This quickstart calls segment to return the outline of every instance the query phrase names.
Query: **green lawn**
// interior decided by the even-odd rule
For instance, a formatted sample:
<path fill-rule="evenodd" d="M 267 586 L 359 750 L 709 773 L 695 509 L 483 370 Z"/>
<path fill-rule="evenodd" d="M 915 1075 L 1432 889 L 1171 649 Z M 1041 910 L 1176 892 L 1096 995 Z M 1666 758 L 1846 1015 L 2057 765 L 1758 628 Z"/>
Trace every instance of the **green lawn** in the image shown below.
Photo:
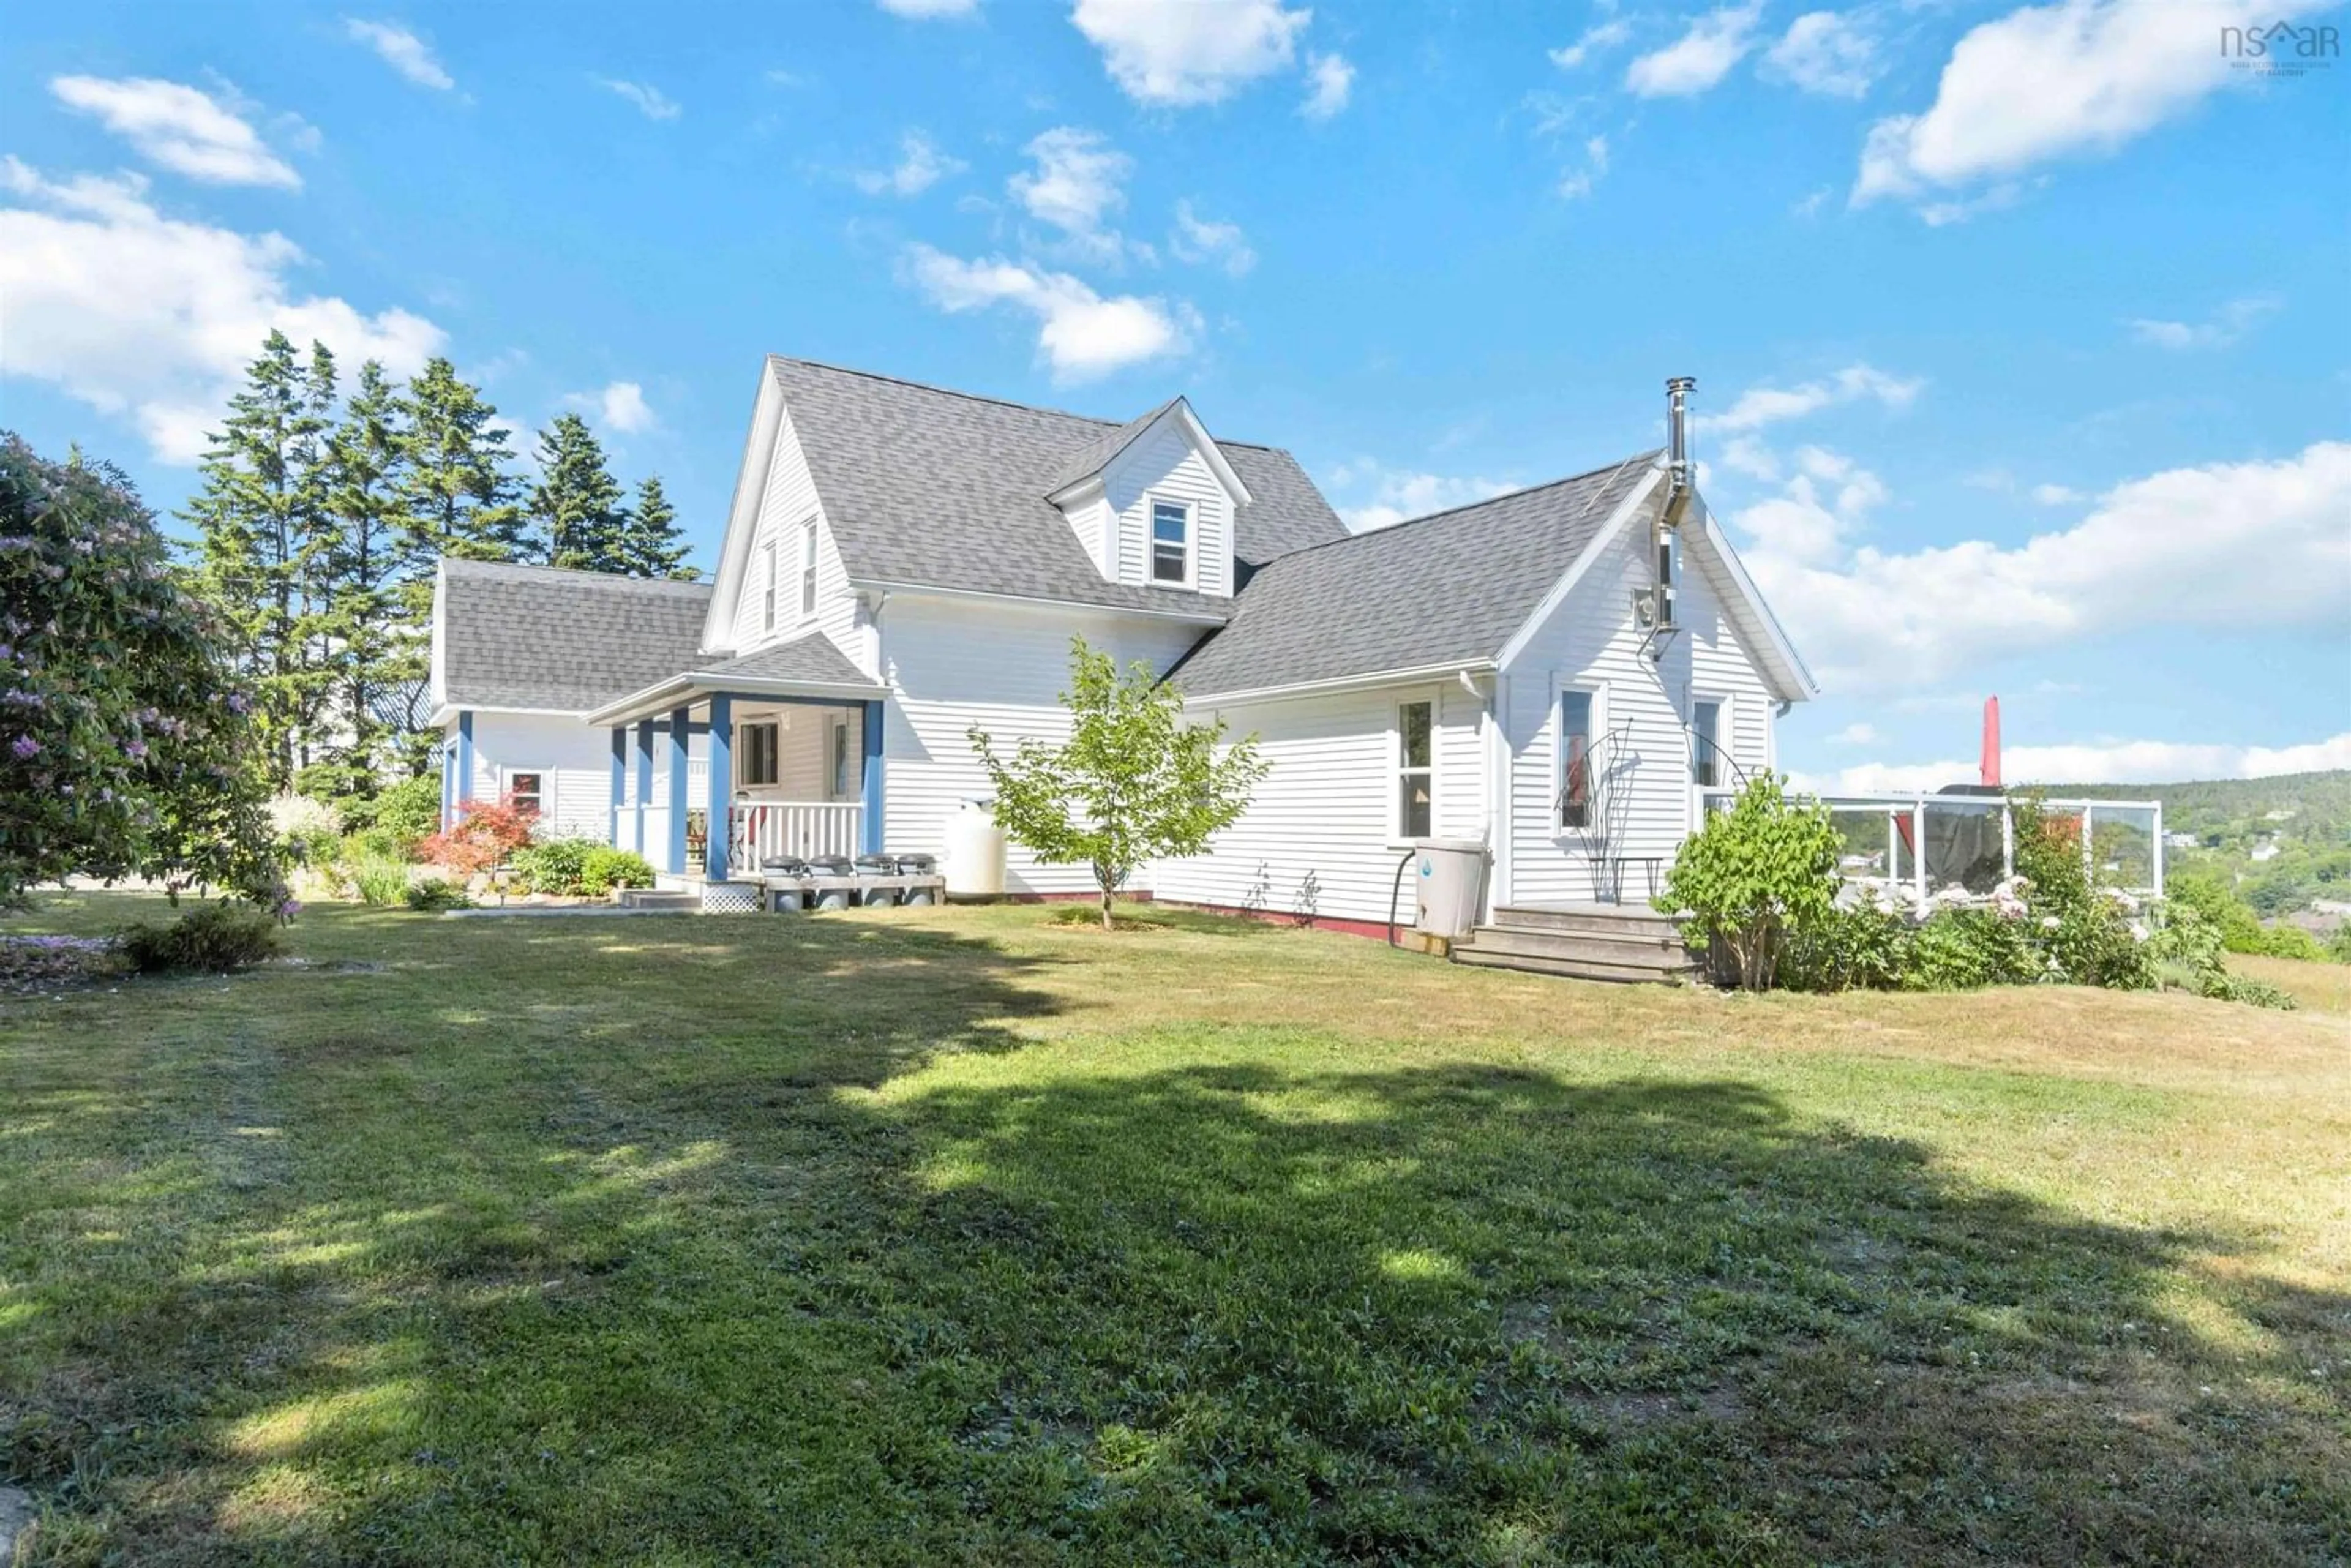
<path fill-rule="evenodd" d="M 38 1562 L 722 1563 L 2322 1563 L 2351 1556 L 2351 1028 L 2341 1015 L 2060 989 L 1951 997 L 1751 998 L 1580 986 L 1457 969 L 1355 939 L 1192 917 L 1113 936 L 1018 907 L 829 917 L 452 920 L 319 907 L 292 935 L 303 966 L 0 1003 L 0 1475 L 35 1495 Z M 16 928 L 102 930 L 129 900 L 54 904 Z"/>

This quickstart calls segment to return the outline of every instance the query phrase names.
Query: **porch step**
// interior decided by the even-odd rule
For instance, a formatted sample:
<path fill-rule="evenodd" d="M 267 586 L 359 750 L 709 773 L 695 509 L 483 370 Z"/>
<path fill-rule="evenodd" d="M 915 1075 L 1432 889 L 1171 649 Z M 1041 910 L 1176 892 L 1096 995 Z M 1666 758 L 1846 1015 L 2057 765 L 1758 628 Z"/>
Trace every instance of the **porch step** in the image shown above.
<path fill-rule="evenodd" d="M 699 889 L 691 891 L 655 888 L 652 889 L 632 888 L 621 890 L 618 898 L 619 905 L 628 908 L 688 911 L 699 911 L 704 904 Z"/>
<path fill-rule="evenodd" d="M 1698 967 L 1671 920 L 1653 913 L 1565 906 L 1499 907 L 1494 922 L 1477 926 L 1468 937 L 1452 946 L 1453 961 L 1468 965 L 1604 981 L 1668 983 L 1695 976 Z"/>
<path fill-rule="evenodd" d="M 1678 935 L 1676 921 L 1646 906 L 1562 903 L 1497 906 L 1493 923 L 1498 925 L 1614 934 L 1635 934 L 1671 937 Z"/>

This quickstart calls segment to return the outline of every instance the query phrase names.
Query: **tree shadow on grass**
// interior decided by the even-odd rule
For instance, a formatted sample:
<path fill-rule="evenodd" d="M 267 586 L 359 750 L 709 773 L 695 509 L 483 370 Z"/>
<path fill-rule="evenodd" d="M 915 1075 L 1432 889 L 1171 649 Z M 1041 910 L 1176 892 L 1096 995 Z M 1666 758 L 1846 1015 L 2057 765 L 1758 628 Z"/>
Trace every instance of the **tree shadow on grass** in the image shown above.
<path fill-rule="evenodd" d="M 2172 1310 L 2172 1282 L 2226 1239 L 2140 1233 L 2066 1218 L 2011 1193 L 1970 1189 L 1936 1170 L 1917 1147 L 1801 1120 L 1760 1089 L 1736 1082 L 1569 1084 L 1491 1068 L 1301 1075 L 1237 1066 L 999 1091 L 937 1089 L 904 1112 L 932 1152 L 908 1241 L 893 1252 L 932 1314 L 904 1376 L 966 1366 L 976 1400 L 954 1440 L 992 1529 L 1073 1531 L 1089 1554 L 1150 1541 L 1223 1558 L 1269 1542 L 1278 1561 L 2314 1561 L 2346 1542 L 2343 1406 L 2307 1376 L 2351 1312 L 2344 1296 L 2252 1280 L 2230 1293 L 2252 1343 L 2215 1344 Z"/>
<path fill-rule="evenodd" d="M 1355 1073 L 1257 1065 L 1074 1075 L 1068 1062 L 877 1086 L 956 1051 L 1003 1051 L 1014 1021 L 1056 1011 L 1033 960 L 913 926 L 641 921 L 589 933 L 514 922 L 448 963 L 429 942 L 306 998 L 298 1019 L 260 981 L 140 1015 L 87 1123 L 10 1243 L 8 1321 L 25 1354 L 0 1353 L 8 1467 L 54 1510 L 44 1552 L 67 1561 L 1461 1562 L 2083 1561 L 2276 1563 L 2321 1560 L 2346 1541 L 2343 1411 L 2306 1369 L 2335 1359 L 2346 1301 L 2257 1277 L 2215 1283 L 2226 1324 L 2183 1311 L 2178 1282 L 2234 1239 L 2104 1228 L 1951 1178 L 1912 1145 L 1854 1135 L 1740 1082 L 1583 1084 L 1479 1065 Z M 1255 1035 L 1249 1049 L 1277 1061 L 1329 1061 L 1345 1040 Z M 40 1041 L 62 1092 L 88 1044 L 68 1018 Z"/>

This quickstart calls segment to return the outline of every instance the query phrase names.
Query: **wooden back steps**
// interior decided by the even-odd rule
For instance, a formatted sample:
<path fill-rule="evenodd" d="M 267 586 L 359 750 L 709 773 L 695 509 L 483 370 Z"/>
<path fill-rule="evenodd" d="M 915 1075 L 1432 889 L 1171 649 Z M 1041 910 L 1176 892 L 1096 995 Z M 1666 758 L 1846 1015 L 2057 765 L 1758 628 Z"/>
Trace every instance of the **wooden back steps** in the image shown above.
<path fill-rule="evenodd" d="M 1477 925 L 1469 936 L 1452 944 L 1451 959 L 1457 963 L 1568 977 L 1629 983 L 1684 983 L 1698 978 L 1701 968 L 1670 918 L 1638 906 L 1603 904 L 1531 904 L 1496 908 L 1492 922 Z"/>

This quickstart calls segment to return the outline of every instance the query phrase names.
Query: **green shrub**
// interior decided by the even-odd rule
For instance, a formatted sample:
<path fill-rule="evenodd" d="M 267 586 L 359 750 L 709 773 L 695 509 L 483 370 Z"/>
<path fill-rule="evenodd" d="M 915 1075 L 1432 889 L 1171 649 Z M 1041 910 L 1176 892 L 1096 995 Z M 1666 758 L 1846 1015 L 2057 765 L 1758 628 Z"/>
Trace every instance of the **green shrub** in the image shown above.
<path fill-rule="evenodd" d="M 2262 927 L 2256 946 L 2231 951 L 2245 951 L 2273 956 L 2307 961 L 2326 961 L 2328 951 L 2308 930 L 2297 925 L 2282 924 Z"/>
<path fill-rule="evenodd" d="M 403 779 L 379 791 L 370 801 L 365 825 L 382 831 L 404 847 L 412 846 L 440 830 L 441 784 L 437 776 L 423 775 Z M 355 821 L 352 805 L 345 805 L 346 821 Z"/>
<path fill-rule="evenodd" d="M 560 895 L 574 895 L 582 893 L 586 861 L 601 846 L 584 838 L 554 838 L 532 843 L 515 852 L 508 862 L 528 890 Z"/>
<path fill-rule="evenodd" d="M 1992 986 L 2028 983 L 2036 978 L 2042 967 L 2028 919 L 2006 917 L 1989 908 L 1948 908 L 1938 910 L 1911 933 L 1904 956 L 1902 981 L 1905 988 L 1918 990 L 1973 989 Z"/>
<path fill-rule="evenodd" d="M 1767 773 L 1750 782 L 1728 811 L 1712 814 L 1681 847 L 1656 904 L 1661 911 L 1681 916 L 1686 938 L 1706 944 L 1716 964 L 1749 990 L 1772 986 L 1784 946 L 1831 918 L 1838 885 L 1836 870 L 1840 839 L 1823 805 L 1802 805 L 1787 798 L 1782 779 Z"/>
<path fill-rule="evenodd" d="M 474 907 L 473 901 L 461 887 L 440 877 L 429 877 L 407 887 L 404 893 L 405 901 L 411 909 L 418 912 L 434 913 Z"/>
<path fill-rule="evenodd" d="M 275 915 L 256 904 L 238 899 L 199 903 L 171 923 L 134 923 L 117 935 L 122 953 L 134 969 L 141 973 L 184 971 L 226 972 L 249 967 L 273 956 L 279 945 L 279 924 Z"/>
<path fill-rule="evenodd" d="M 1780 981 L 1792 990 L 1834 992 L 1851 989 L 1889 989 L 1899 986 L 1909 949 L 1910 924 L 1904 913 L 1870 897 L 1851 904 L 1834 906 L 1824 916 L 1790 932 L 1780 965 Z"/>
<path fill-rule="evenodd" d="M 2162 923 L 2147 944 L 2148 955 L 2162 983 L 2209 998 L 2290 1010 L 2298 1005 L 2289 994 L 2261 981 L 2231 974 L 2224 966 L 2224 927 L 2208 917 L 2199 904 L 2192 902 L 2162 906 Z"/>
<path fill-rule="evenodd" d="M 2347 920 L 2336 927 L 2326 943 L 2326 954 L 2333 961 L 2340 963 L 2351 963 L 2351 920 Z"/>
<path fill-rule="evenodd" d="M 339 857 L 347 862 L 363 856 L 406 861 L 412 860 L 413 843 L 405 842 L 390 831 L 380 826 L 368 826 L 358 831 L 346 833 L 340 847 Z"/>
<path fill-rule="evenodd" d="M 588 852 L 581 867 L 580 892 L 590 896 L 604 896 L 616 887 L 643 888 L 654 885 L 654 871 L 640 853 L 598 845 Z"/>
<path fill-rule="evenodd" d="M 389 906 L 404 901 L 409 888 L 409 862 L 402 857 L 363 852 L 343 862 L 344 874 L 362 903 L 371 906 Z"/>
<path fill-rule="evenodd" d="M 2210 998 L 2282 1010 L 2295 1010 L 2298 1005 L 2294 998 L 2279 988 L 2255 978 L 2230 974 L 2223 970 L 2201 993 Z"/>

